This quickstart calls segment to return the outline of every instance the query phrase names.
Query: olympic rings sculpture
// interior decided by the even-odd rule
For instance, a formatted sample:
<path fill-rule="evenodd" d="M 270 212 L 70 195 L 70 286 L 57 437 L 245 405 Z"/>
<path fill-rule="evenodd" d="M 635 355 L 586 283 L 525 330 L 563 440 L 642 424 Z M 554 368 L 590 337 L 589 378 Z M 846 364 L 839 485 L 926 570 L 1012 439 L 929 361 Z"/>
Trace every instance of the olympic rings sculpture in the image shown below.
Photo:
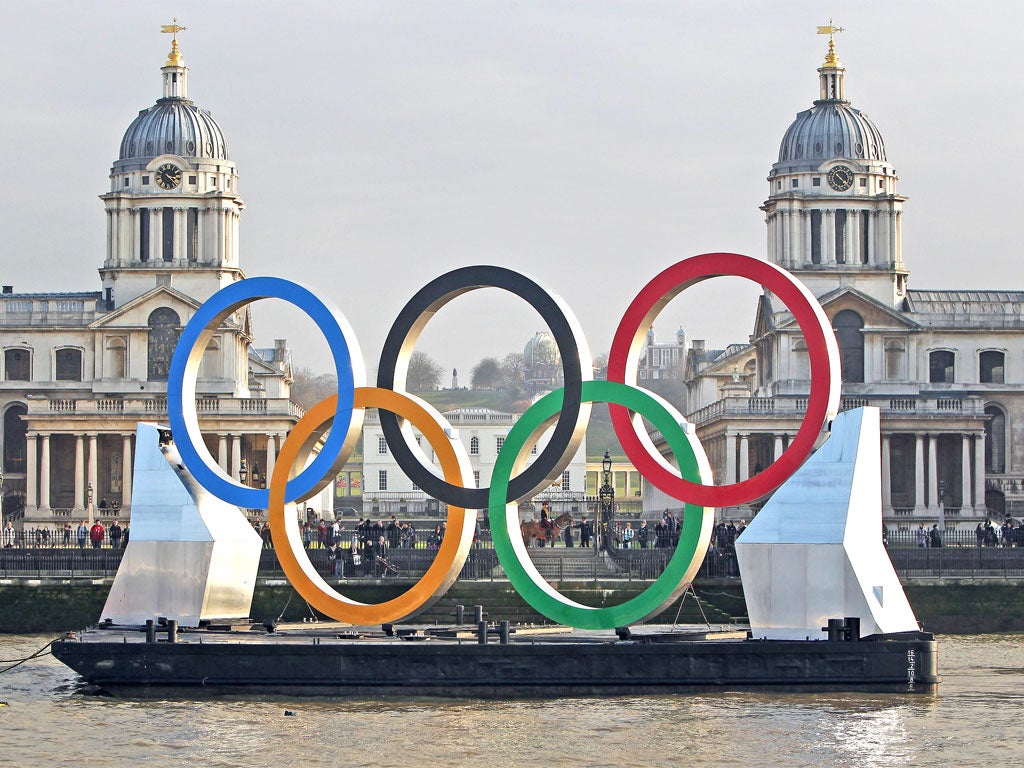
<path fill-rule="evenodd" d="M 840 389 L 839 349 L 828 318 L 811 293 L 788 272 L 769 263 L 733 253 L 710 253 L 679 261 L 652 279 L 630 304 L 619 325 L 609 353 L 608 381 L 592 381 L 592 358 L 579 324 L 566 302 L 531 278 L 503 267 L 475 266 L 453 270 L 428 283 L 404 306 L 387 337 L 378 370 L 378 387 L 367 387 L 357 339 L 340 311 L 300 284 L 274 277 L 248 278 L 217 291 L 186 324 L 172 359 L 168 384 L 168 418 L 181 458 L 198 482 L 218 498 L 241 507 L 267 509 L 274 547 L 290 583 L 311 605 L 329 617 L 362 626 L 408 619 L 441 597 L 457 579 L 471 548 L 478 508 L 489 510 L 495 551 L 512 585 L 535 610 L 555 621 L 579 628 L 606 629 L 628 625 L 658 614 L 679 597 L 700 566 L 710 540 L 715 507 L 742 504 L 771 492 L 796 471 L 838 409 Z M 811 365 L 811 391 L 804 421 L 788 449 L 767 469 L 749 480 L 715 487 L 708 459 L 692 427 L 668 402 L 634 385 L 645 331 L 668 302 L 686 288 L 709 277 L 730 275 L 754 280 L 782 300 L 805 336 Z M 567 599 L 543 580 L 530 558 L 519 531 L 518 502 L 551 485 L 582 443 L 592 402 L 608 402 L 616 435 L 633 464 L 653 485 L 686 504 L 679 543 L 663 574 L 643 593 L 621 605 L 594 609 Z M 456 296 L 481 287 L 499 287 L 524 299 L 540 313 L 552 332 L 564 366 L 564 386 L 540 398 L 515 422 L 498 454 L 490 488 L 475 488 L 468 455 L 444 417 L 424 400 L 404 391 L 405 376 L 416 339 L 433 314 Z M 340 391 L 310 409 L 283 442 L 266 490 L 238 484 L 214 462 L 202 439 L 195 402 L 196 377 L 207 343 L 222 323 L 246 304 L 261 298 L 280 298 L 303 310 L 323 332 L 333 357 Z M 447 533 L 429 569 L 407 592 L 380 604 L 363 604 L 339 594 L 315 571 L 303 548 L 296 514 L 287 514 L 287 504 L 305 499 L 325 488 L 352 453 L 361 430 L 364 408 L 377 408 L 387 444 L 397 463 L 417 486 L 448 505 Z M 642 422 L 643 418 L 658 428 L 676 460 L 676 468 L 656 449 Z M 412 435 L 413 426 L 425 436 L 440 463 L 441 477 L 436 476 Z M 542 434 L 554 424 L 551 440 L 531 463 L 530 452 Z"/>

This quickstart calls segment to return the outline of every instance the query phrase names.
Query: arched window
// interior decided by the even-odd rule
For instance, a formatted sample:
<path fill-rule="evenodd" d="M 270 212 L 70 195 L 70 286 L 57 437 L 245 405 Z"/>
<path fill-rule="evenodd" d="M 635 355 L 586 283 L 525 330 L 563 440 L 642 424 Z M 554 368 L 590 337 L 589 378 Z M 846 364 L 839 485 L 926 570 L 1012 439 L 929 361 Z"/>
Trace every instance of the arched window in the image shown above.
<path fill-rule="evenodd" d="M 833 324 L 840 350 L 842 370 L 842 378 L 843 382 L 864 383 L 864 339 L 862 331 L 864 325 L 861 316 L 852 310 L 842 310 L 836 314 L 833 320 Z"/>
<path fill-rule="evenodd" d="M 954 379 L 955 357 L 955 353 L 948 350 L 938 350 L 930 353 L 929 358 L 929 383 L 953 383 Z"/>
<path fill-rule="evenodd" d="M 890 339 L 885 342 L 885 380 L 905 380 L 907 376 L 906 371 L 906 349 L 904 341 L 899 339 Z"/>
<path fill-rule="evenodd" d="M 180 318 L 174 310 L 163 306 L 153 311 L 149 317 L 148 324 L 150 329 L 148 343 L 148 381 L 164 381 L 168 379 L 170 362 L 180 334 Z"/>
<path fill-rule="evenodd" d="M 470 438 L 470 447 L 469 449 L 470 455 L 479 455 L 479 450 L 480 442 L 478 437 L 474 436 Z"/>
<path fill-rule="evenodd" d="M 26 473 L 26 466 L 27 424 L 23 417 L 27 416 L 27 406 L 20 404 L 13 404 L 4 412 L 3 423 L 3 468 L 6 473 Z"/>
<path fill-rule="evenodd" d="M 9 349 L 4 352 L 5 379 L 9 381 L 28 381 L 31 377 L 31 351 L 27 349 Z"/>
<path fill-rule="evenodd" d="M 1004 383 L 1004 366 L 1005 356 L 1003 352 L 999 351 L 982 351 L 979 357 L 979 383 L 993 383 L 1000 384 Z"/>
<path fill-rule="evenodd" d="M 56 349 L 55 358 L 55 381 L 82 381 L 82 350 L 71 348 Z"/>
<path fill-rule="evenodd" d="M 122 379 L 126 377 L 127 365 L 127 343 L 125 337 L 114 337 L 106 339 L 104 347 L 104 379 Z"/>
<path fill-rule="evenodd" d="M 985 423 L 985 468 L 987 473 L 1000 474 L 1006 472 L 1005 453 L 1006 419 L 1004 411 L 996 405 L 990 405 L 985 408 L 985 414 L 988 418 Z"/>

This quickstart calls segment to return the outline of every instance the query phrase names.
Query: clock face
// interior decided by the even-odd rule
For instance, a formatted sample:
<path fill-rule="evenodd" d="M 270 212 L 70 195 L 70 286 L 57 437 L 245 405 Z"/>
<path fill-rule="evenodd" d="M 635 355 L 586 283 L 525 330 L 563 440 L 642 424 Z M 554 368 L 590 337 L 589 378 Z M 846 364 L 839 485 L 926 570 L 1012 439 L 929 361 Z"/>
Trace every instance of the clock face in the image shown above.
<path fill-rule="evenodd" d="M 852 187 L 854 180 L 853 172 L 847 167 L 843 165 L 839 165 L 832 168 L 828 173 L 827 178 L 829 186 L 834 190 L 839 191 L 846 191 Z"/>
<path fill-rule="evenodd" d="M 155 173 L 156 182 L 162 189 L 171 189 L 175 188 L 180 184 L 182 177 L 182 171 L 171 163 L 166 163 L 158 168 Z"/>

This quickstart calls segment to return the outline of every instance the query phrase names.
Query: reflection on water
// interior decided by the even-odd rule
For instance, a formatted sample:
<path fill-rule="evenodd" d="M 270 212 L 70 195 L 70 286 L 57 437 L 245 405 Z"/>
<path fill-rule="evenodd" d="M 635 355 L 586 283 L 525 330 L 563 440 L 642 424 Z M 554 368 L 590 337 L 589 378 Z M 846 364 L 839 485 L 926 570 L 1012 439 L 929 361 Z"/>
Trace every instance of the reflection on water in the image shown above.
<path fill-rule="evenodd" d="M 295 701 L 263 700 L 135 702 L 75 694 L 74 675 L 50 656 L 0 675 L 0 727 L 0 766 L 58 765 L 121 766 L 164 757 L 174 765 L 199 763 L 210 766 L 440 766 L 646 766 L 676 763 L 687 766 L 761 765 L 772 766 L 985 766 L 1024 765 L 1024 743 L 1016 737 L 1024 711 L 1024 639 L 1013 636 L 940 637 L 940 671 L 944 679 L 938 694 L 916 696 L 884 695 L 723 693 L 686 696 L 575 698 L 521 702 L 405 700 Z M 43 637 L 2 637 L 0 658 L 27 656 L 48 640 Z"/>

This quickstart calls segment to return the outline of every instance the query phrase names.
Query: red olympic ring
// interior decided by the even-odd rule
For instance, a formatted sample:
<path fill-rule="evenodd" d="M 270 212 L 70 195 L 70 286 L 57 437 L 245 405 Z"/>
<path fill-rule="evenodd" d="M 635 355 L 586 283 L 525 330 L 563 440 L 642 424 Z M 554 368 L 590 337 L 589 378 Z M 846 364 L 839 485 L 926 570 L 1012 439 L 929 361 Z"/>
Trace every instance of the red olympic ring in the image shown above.
<path fill-rule="evenodd" d="M 810 291 L 788 272 L 770 263 L 734 253 L 708 253 L 686 259 L 667 268 L 650 281 L 631 302 L 615 333 L 608 359 L 608 380 L 635 386 L 639 356 L 647 329 L 663 308 L 683 290 L 710 277 L 737 276 L 757 282 L 777 296 L 794 316 L 805 338 L 810 361 L 811 389 L 804 419 L 796 435 L 782 455 L 764 471 L 746 480 L 719 486 L 707 486 L 685 480 L 667 466 L 644 429 L 639 415 L 631 415 L 624 406 L 609 404 L 613 428 L 627 456 L 644 477 L 664 492 L 689 503 L 707 507 L 735 506 L 755 500 L 773 491 L 789 478 L 811 453 L 823 428 L 838 412 L 841 384 L 838 346 L 828 318 Z"/>

